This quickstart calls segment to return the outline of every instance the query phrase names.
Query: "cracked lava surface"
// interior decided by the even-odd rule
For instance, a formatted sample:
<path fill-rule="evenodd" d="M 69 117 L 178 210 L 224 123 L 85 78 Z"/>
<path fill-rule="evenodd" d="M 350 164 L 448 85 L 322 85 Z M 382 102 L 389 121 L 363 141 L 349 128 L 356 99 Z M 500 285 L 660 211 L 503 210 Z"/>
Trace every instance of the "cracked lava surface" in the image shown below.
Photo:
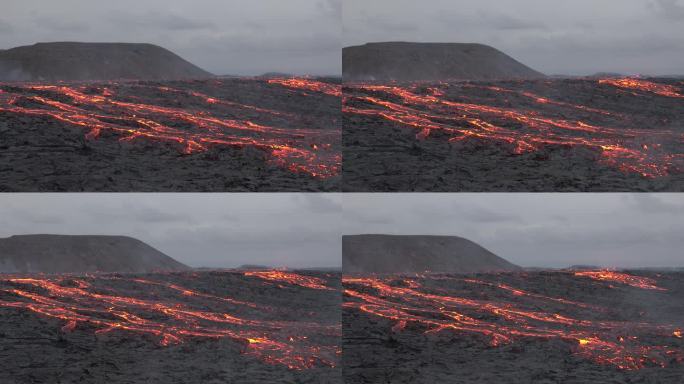
<path fill-rule="evenodd" d="M 16 83 L 0 84 L 0 133 L 4 138 L 0 153 L 0 163 L 10 163 L 20 169 L 23 165 L 40 168 L 34 157 L 22 157 L 15 153 L 35 149 L 45 156 L 64 153 L 79 158 L 83 166 L 89 165 L 94 155 L 87 150 L 109 157 L 110 172 L 105 177 L 116 178 L 115 168 L 131 150 L 147 145 L 157 148 L 148 151 L 147 157 L 155 156 L 155 151 L 164 151 L 165 168 L 171 178 L 182 178 L 189 159 L 198 158 L 213 162 L 219 176 L 231 180 L 230 169 L 240 177 L 271 177 L 274 184 L 281 175 L 299 182 L 302 190 L 324 188 L 338 178 L 341 166 L 339 114 L 340 85 L 307 78 L 287 79 L 253 79 L 243 78 L 198 81 L 30 84 Z M 22 190 L 21 183 L 10 176 L 3 183 L 6 189 Z M 222 159 L 215 154 L 225 150 L 237 153 L 238 159 Z M 76 171 L 59 170 L 64 176 L 56 182 L 62 183 Z M 241 166 L 240 161 L 252 161 L 254 170 Z M 127 187 L 113 182 L 111 189 L 118 190 Z M 203 164 L 191 164 L 200 172 Z M 197 178 L 186 183 L 199 183 L 202 178 Z M 80 189 L 74 185 L 61 188 Z M 61 162 L 54 167 L 65 168 Z M 138 174 L 149 170 L 143 168 Z"/>
<path fill-rule="evenodd" d="M 641 376 L 659 377 L 662 382 L 670 382 L 684 372 L 684 341 L 682 337 L 684 306 L 680 296 L 684 290 L 684 275 L 677 273 L 660 274 L 607 271 L 582 271 L 578 272 L 536 272 L 463 276 L 446 274 L 349 276 L 343 277 L 344 293 L 343 339 L 345 378 L 354 382 L 428 382 L 456 375 L 466 382 L 504 382 L 524 379 L 533 374 L 538 379 L 578 379 L 574 382 L 600 381 L 605 378 L 627 383 Z M 514 367 L 530 367 L 525 373 Z M 374 356 L 384 356 L 382 362 Z"/>
<path fill-rule="evenodd" d="M 673 179 L 679 181 L 684 170 L 684 85 L 680 83 L 628 78 L 481 82 L 453 82 L 393 84 L 346 84 L 344 89 L 345 190 L 571 190 L 664 188 Z M 542 183 L 539 173 L 549 180 Z"/>
<path fill-rule="evenodd" d="M 286 376 L 319 374 L 332 379 L 339 364 L 341 328 L 339 322 L 339 276 L 315 272 L 264 271 L 250 272 L 227 271 L 221 272 L 170 273 L 135 275 L 112 274 L 77 276 L 48 276 L 38 275 L 0 277 L 0 317 L 5 338 L 1 339 L 3 367 L 23 358 L 19 356 L 28 350 L 34 330 L 25 324 L 42 324 L 41 336 L 48 340 L 60 340 L 67 343 L 58 353 L 67 358 L 76 358 L 75 347 L 87 349 L 113 349 L 109 360 L 119 366 L 133 365 L 116 373 L 126 377 L 128 370 L 145 369 L 129 359 L 144 351 L 150 356 L 141 358 L 140 365 L 153 356 L 173 354 L 176 358 L 166 363 L 183 365 L 197 363 L 196 374 L 211 372 L 234 364 L 274 372 L 281 371 Z M 225 352 L 231 357 L 213 367 L 204 366 L 198 361 Z M 194 352 L 189 348 L 206 348 L 218 350 L 212 354 Z M 32 374 L 26 371 L 19 373 L 15 363 L 14 378 Z M 25 325 L 14 324 L 15 329 L 7 329 L 22 318 Z M 24 340 L 25 345 L 16 345 L 14 340 Z M 93 369 L 93 379 L 99 378 Z"/>

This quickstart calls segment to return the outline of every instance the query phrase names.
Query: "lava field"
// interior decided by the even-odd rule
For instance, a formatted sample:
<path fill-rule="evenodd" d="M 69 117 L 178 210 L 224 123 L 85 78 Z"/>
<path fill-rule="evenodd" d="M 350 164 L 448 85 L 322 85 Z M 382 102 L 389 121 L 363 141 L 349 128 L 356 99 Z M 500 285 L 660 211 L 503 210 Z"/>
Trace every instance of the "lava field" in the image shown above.
<path fill-rule="evenodd" d="M 351 275 L 343 277 L 344 296 L 343 325 L 343 374 L 345 382 L 362 383 L 438 383 L 443 382 L 478 383 L 680 383 L 684 373 L 684 272 L 659 273 L 642 271 L 603 271 L 550 271 L 465 275 L 441 274 L 413 275 Z"/>
<path fill-rule="evenodd" d="M 53 84 L 15 83 L 0 84 L 0 191 L 335 191 L 340 189 L 341 147 L 341 85 L 335 79 L 282 78 L 218 78 L 209 80 L 154 82 L 59 83 Z"/>
<path fill-rule="evenodd" d="M 378 84 L 348 83 L 343 88 L 343 191 L 680 191 L 684 189 L 684 82 L 677 80 L 624 78 L 620 79 L 595 79 L 587 78 L 481 82 L 429 82 Z"/>
<path fill-rule="evenodd" d="M 78 276 L 56 275 L 0 276 L 0 383 L 227 383 L 341 383 L 340 362 L 340 344 L 341 280 L 339 274 L 308 271 L 269 271 L 215 271 L 145 274 L 105 274 Z"/>

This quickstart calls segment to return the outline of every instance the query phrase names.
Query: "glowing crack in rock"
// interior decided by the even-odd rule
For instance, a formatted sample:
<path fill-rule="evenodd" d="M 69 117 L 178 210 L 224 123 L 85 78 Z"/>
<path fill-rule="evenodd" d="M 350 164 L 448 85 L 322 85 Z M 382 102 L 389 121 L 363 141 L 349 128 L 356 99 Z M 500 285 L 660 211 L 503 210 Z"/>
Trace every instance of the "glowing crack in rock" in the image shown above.
<path fill-rule="evenodd" d="M 124 332 L 151 336 L 161 347 L 168 347 L 195 339 L 231 339 L 241 347 L 243 354 L 253 356 L 268 364 L 281 365 L 295 370 L 337 366 L 338 344 L 319 344 L 315 340 L 337 340 L 341 334 L 340 324 L 320 323 L 310 320 L 299 321 L 270 319 L 263 320 L 263 314 L 287 313 L 288 309 L 199 291 L 167 281 L 162 273 L 144 278 L 113 275 L 98 275 L 82 277 L 61 276 L 39 277 L 7 276 L 0 278 L 0 308 L 11 308 L 30 311 L 45 317 L 63 320 L 61 331 L 66 333 L 93 330 L 97 334 Z M 234 284 L 245 285 L 243 274 L 236 272 L 226 276 L 242 280 Z M 176 275 L 175 279 L 185 278 L 191 283 L 201 278 L 190 275 Z"/>
<path fill-rule="evenodd" d="M 642 289 L 657 290 L 667 290 L 664 288 L 658 287 L 655 279 L 651 278 L 631 275 L 630 274 L 607 270 L 602 270 L 598 271 L 582 271 L 573 273 L 575 276 L 586 277 L 593 279 L 602 281 L 615 282 Z"/>
<path fill-rule="evenodd" d="M 340 85 L 333 84 L 302 78 L 293 78 L 289 79 L 272 79 L 268 81 L 271 84 L 278 84 L 289 88 L 327 94 L 332 96 L 341 97 L 342 95 L 342 90 Z"/>
<path fill-rule="evenodd" d="M 641 320 L 633 321 L 597 320 L 608 313 L 609 309 L 558 297 L 553 297 L 525 290 L 500 282 L 499 275 L 483 276 L 480 280 L 448 275 L 435 274 L 409 277 L 405 275 L 343 277 L 345 301 L 344 308 L 389 320 L 392 332 L 421 332 L 428 334 L 451 331 L 463 335 L 467 334 L 480 335 L 493 347 L 516 343 L 523 339 L 560 339 L 567 343 L 574 354 L 600 364 L 611 365 L 623 370 L 635 370 L 647 367 L 665 367 L 684 363 L 684 351 L 676 340 L 681 337 L 681 329 L 669 324 L 652 323 Z M 630 289 L 653 289 L 650 281 L 645 284 L 629 284 Z M 664 344 L 656 344 L 646 341 L 645 335 Z M 562 276 L 573 277 L 570 272 Z M 665 344 L 668 339 L 673 343 Z"/>
<path fill-rule="evenodd" d="M 261 279 L 274 282 L 290 284 L 312 289 L 327 290 L 331 290 L 333 289 L 328 287 L 323 279 L 284 271 L 275 270 L 271 271 L 256 271 L 244 272 L 245 276 L 253 277 L 257 277 Z"/>
<path fill-rule="evenodd" d="M 620 112 L 552 99 L 518 87 L 521 83 L 507 83 L 496 86 L 488 84 L 461 82 L 424 83 L 380 85 L 374 84 L 345 84 L 342 112 L 349 118 L 377 118 L 402 126 L 416 129 L 416 140 L 426 140 L 438 133 L 446 134 L 450 142 L 455 143 L 473 139 L 505 144 L 514 155 L 538 151 L 552 145 L 570 148 L 587 148 L 599 154 L 600 162 L 628 173 L 635 173 L 647 178 L 654 178 L 684 171 L 684 136 L 680 130 L 657 126 L 640 126 L 630 120 L 630 116 Z M 651 95 L 668 99 L 683 97 L 679 87 L 634 79 L 583 81 L 586 86 L 606 86 L 643 91 Z M 520 98 L 521 107 L 510 107 L 509 95 Z M 609 122 L 599 124 L 593 121 Z M 641 97 L 637 92 L 633 97 Z"/>
<path fill-rule="evenodd" d="M 0 112 L 24 116 L 44 117 L 84 129 L 87 140 L 95 140 L 105 132 L 118 136 L 120 141 L 143 139 L 178 144 L 180 153 L 191 154 L 206 151 L 210 148 L 220 146 L 240 148 L 251 147 L 264 151 L 270 155 L 270 162 L 295 173 L 304 173 L 321 179 L 338 175 L 341 165 L 341 155 L 339 149 L 341 130 L 334 126 L 327 129 L 308 128 L 307 117 L 292 113 L 215 97 L 192 89 L 193 83 L 175 83 L 171 86 L 151 85 L 147 83 L 111 83 L 100 84 L 0 84 Z M 334 85 L 307 79 L 291 79 L 286 84 L 292 83 L 327 97 L 333 94 Z M 230 86 L 217 79 L 209 85 L 220 90 Z M 256 80 L 249 80 L 257 87 L 265 80 Z M 253 121 L 267 116 L 267 124 Z"/>

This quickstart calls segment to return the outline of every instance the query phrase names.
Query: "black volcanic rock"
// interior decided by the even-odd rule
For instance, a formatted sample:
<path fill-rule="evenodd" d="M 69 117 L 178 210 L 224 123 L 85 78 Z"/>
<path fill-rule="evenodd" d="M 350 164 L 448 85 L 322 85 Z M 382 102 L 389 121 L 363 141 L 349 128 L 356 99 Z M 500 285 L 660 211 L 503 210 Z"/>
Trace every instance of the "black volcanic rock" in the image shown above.
<path fill-rule="evenodd" d="M 533 70 L 493 47 L 480 44 L 444 43 L 382 42 L 384 43 L 370 43 L 360 46 L 347 47 L 343 49 L 343 75 L 345 80 L 352 81 L 375 80 L 395 80 L 402 81 L 425 80 L 474 80 L 543 78 L 543 74 Z"/>
<path fill-rule="evenodd" d="M 38 43 L 31 46 L 24 46 L 0 51 L 0 81 L 15 81 L 118 80 L 122 79 L 137 80 L 169 80 L 195 78 L 207 78 L 213 75 L 188 62 L 175 54 L 161 47 L 150 44 L 53 42 L 55 43 Z"/>
<path fill-rule="evenodd" d="M 468 273 L 521 270 L 521 268 L 501 258 L 479 245 L 464 238 L 453 236 L 425 236 L 379 235 L 371 234 L 367 235 L 359 235 L 343 236 L 343 272 L 348 273 L 400 273 L 435 272 Z"/>
<path fill-rule="evenodd" d="M 0 239 L 0 273 L 73 273 L 96 272 L 134 272 L 138 273 L 158 271 L 181 271 L 190 268 L 141 241 L 130 237 L 122 236 L 102 236 L 92 235 L 82 236 L 48 235 L 39 235 L 23 235 Z"/>

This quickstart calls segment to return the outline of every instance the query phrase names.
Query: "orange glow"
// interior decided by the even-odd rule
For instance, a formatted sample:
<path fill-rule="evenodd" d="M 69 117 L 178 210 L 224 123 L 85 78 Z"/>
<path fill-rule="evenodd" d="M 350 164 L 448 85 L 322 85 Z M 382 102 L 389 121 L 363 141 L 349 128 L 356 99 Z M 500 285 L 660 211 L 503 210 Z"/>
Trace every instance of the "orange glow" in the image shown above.
<path fill-rule="evenodd" d="M 655 280 L 650 278 L 630 275 L 629 274 L 606 270 L 599 271 L 586 271 L 574 272 L 575 276 L 589 277 L 596 280 L 616 282 L 639 288 L 653 290 L 660 290 L 664 291 L 665 289 L 657 286 Z"/>
<path fill-rule="evenodd" d="M 635 173 L 647 178 L 661 177 L 684 169 L 684 152 L 664 147 L 663 143 L 681 144 L 684 140 L 682 134 L 670 129 L 661 129 L 657 127 L 635 128 L 625 126 L 626 116 L 588 106 L 553 100 L 530 92 L 470 83 L 443 83 L 427 88 L 420 83 L 405 86 L 360 84 L 345 85 L 345 96 L 343 100 L 343 112 L 349 116 L 370 116 L 415 129 L 417 140 L 426 140 L 437 131 L 449 135 L 449 141 L 455 143 L 475 138 L 503 144 L 514 154 L 520 154 L 538 151 L 549 145 L 586 148 L 597 151 L 600 162 L 627 173 Z M 489 90 L 498 94 L 513 93 L 527 98 L 531 103 L 540 105 L 541 111 L 547 104 L 572 110 L 574 115 L 618 121 L 615 126 L 593 124 L 577 119 L 565 118 L 565 114 L 545 115 L 535 109 L 493 106 L 477 102 L 464 101 L 464 92 L 458 91 L 466 88 Z M 653 85 L 648 88 L 658 90 L 658 94 L 674 95 L 674 90 L 668 93 L 664 88 Z M 452 100 L 447 96 L 449 89 L 457 100 Z"/>
<path fill-rule="evenodd" d="M 321 82 L 304 78 L 291 78 L 289 79 L 271 79 L 267 81 L 271 84 L 278 84 L 289 88 L 316 92 L 338 97 L 342 96 L 341 86 L 339 85 Z"/>
<path fill-rule="evenodd" d="M 307 174 L 319 178 L 326 178 L 338 175 L 341 165 L 341 156 L 335 145 L 340 139 L 340 130 L 336 126 L 329 129 L 286 128 L 256 123 L 250 119 L 267 116 L 274 121 L 288 120 L 291 124 L 302 126 L 306 117 L 208 96 L 199 92 L 162 86 L 156 87 L 135 83 L 108 83 L 108 87 L 79 85 L 0 85 L 5 91 L 0 96 L 0 112 L 31 116 L 43 116 L 71 125 L 84 128 L 87 140 L 95 140 L 105 132 L 113 132 L 122 142 L 141 139 L 178 144 L 180 153 L 191 154 L 205 151 L 215 146 L 242 148 L 253 147 L 270 154 L 269 162 L 293 172 Z M 142 102 L 141 97 L 128 95 L 128 87 L 139 93 L 157 92 Z M 195 100 L 196 105 L 180 107 L 176 106 L 180 98 Z M 219 87 L 225 87 L 219 82 Z"/>
<path fill-rule="evenodd" d="M 565 299 L 552 297 L 516 288 L 500 282 L 498 276 L 483 277 L 491 280 L 477 280 L 444 275 L 417 276 L 410 279 L 402 275 L 395 276 L 347 277 L 343 278 L 345 301 L 343 307 L 388 320 L 392 332 L 403 332 L 411 324 L 411 331 L 421 331 L 427 334 L 446 331 L 482 336 L 490 346 L 497 346 L 515 343 L 524 338 L 559 339 L 577 347 L 572 353 L 600 364 L 609 364 L 622 369 L 639 369 L 649 366 L 664 366 L 668 364 L 684 362 L 684 351 L 675 346 L 642 344 L 636 336 L 624 336 L 625 332 L 637 332 L 655 336 L 657 340 L 673 331 L 670 324 L 655 324 L 638 321 L 633 322 L 623 321 L 593 320 L 582 318 L 582 314 L 608 314 L 610 309 Z M 467 287 L 473 284 L 488 288 L 485 293 L 482 288 Z M 543 312 L 542 308 L 555 308 L 554 312 Z M 568 277 L 575 278 L 574 274 L 563 274 Z"/>
<path fill-rule="evenodd" d="M 245 276 L 257 277 L 268 281 L 277 282 L 281 282 L 289 284 L 296 285 L 307 288 L 323 290 L 331 290 L 333 289 L 325 285 L 325 281 L 319 278 L 288 272 L 276 270 L 271 271 L 253 271 L 244 273 Z"/>
<path fill-rule="evenodd" d="M 61 329 L 64 333 L 78 330 L 80 324 L 88 324 L 84 329 L 96 328 L 95 333 L 127 332 L 150 336 L 160 345 L 166 347 L 184 343 L 191 339 L 230 339 L 245 347 L 243 353 L 259 359 L 268 364 L 283 365 L 296 370 L 336 365 L 338 345 L 316 345 L 310 340 L 315 336 L 335 341 L 341 334 L 341 326 L 302 321 L 260 320 L 259 314 L 287 312 L 288 308 L 274 308 L 270 306 L 200 292 L 163 281 L 164 275 L 156 275 L 155 279 L 126 278 L 115 275 L 99 275 L 80 278 L 63 277 L 5 277 L 0 279 L 0 307 L 27 310 L 49 318 L 59 319 L 65 322 Z M 233 273 L 241 279 L 243 274 Z M 161 293 L 167 299 L 160 299 Z M 182 278 L 195 278 L 190 275 Z"/>
<path fill-rule="evenodd" d="M 605 84 L 620 88 L 631 90 L 635 90 L 653 93 L 654 94 L 667 97 L 680 98 L 684 98 L 684 94 L 681 94 L 678 88 L 670 85 L 656 83 L 635 78 L 622 78 L 620 79 L 603 79 L 599 80 L 599 84 Z"/>

